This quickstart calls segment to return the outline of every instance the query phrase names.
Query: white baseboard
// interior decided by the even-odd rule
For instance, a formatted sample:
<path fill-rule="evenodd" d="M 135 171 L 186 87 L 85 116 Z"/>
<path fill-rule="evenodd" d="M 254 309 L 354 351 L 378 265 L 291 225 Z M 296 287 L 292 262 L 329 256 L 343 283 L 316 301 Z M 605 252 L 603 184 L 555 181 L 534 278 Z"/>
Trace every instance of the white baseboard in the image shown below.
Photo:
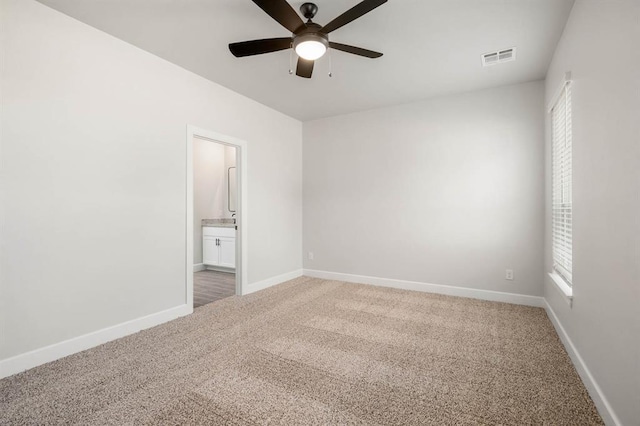
<path fill-rule="evenodd" d="M 53 361 L 137 332 L 172 320 L 189 314 L 193 312 L 193 307 L 185 304 L 166 310 L 129 321 L 57 343 L 9 358 L 0 361 L 0 379 L 49 362 Z"/>
<path fill-rule="evenodd" d="M 600 415 L 603 419 L 606 425 L 618 426 L 622 425 L 601 389 L 598 385 L 584 361 L 566 332 L 559 319 L 545 298 L 545 310 L 564 346 L 596 407 Z"/>
<path fill-rule="evenodd" d="M 233 268 L 223 267 L 219 266 L 205 265 L 203 270 L 215 271 L 219 272 L 235 274 L 237 269 Z"/>
<path fill-rule="evenodd" d="M 290 272 L 273 277 L 254 283 L 249 284 L 247 289 L 244 291 L 243 295 L 244 295 L 256 292 L 276 285 L 299 277 L 303 275 L 303 269 L 299 269 Z"/>
<path fill-rule="evenodd" d="M 523 305 L 537 307 L 544 307 L 545 303 L 542 297 L 494 291 L 452 286 L 384 278 L 348 274 L 316 270 L 304 269 L 304 275 L 317 278 L 365 284 L 409 290 L 456 296 Z"/>
<path fill-rule="evenodd" d="M 228 273 L 236 273 L 236 268 L 221 267 L 209 265 L 206 265 L 202 263 L 198 264 L 194 264 L 193 267 L 193 273 L 208 270 L 223 272 Z"/>

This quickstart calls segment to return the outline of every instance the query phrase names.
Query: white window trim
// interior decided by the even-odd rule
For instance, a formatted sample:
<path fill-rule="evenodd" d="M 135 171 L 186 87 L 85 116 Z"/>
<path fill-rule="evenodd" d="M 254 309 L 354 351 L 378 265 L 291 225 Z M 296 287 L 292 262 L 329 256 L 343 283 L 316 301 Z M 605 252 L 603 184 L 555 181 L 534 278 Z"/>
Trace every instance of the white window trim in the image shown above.
<path fill-rule="evenodd" d="M 573 81 L 571 72 L 566 72 L 564 78 L 562 82 L 559 86 L 547 107 L 547 113 L 551 113 L 554 106 L 556 104 L 567 84 L 571 84 Z"/>
<path fill-rule="evenodd" d="M 555 286 L 561 293 L 566 302 L 572 307 L 573 295 L 573 288 L 567 284 L 567 283 L 560 275 L 555 272 L 552 272 L 548 274 Z"/>

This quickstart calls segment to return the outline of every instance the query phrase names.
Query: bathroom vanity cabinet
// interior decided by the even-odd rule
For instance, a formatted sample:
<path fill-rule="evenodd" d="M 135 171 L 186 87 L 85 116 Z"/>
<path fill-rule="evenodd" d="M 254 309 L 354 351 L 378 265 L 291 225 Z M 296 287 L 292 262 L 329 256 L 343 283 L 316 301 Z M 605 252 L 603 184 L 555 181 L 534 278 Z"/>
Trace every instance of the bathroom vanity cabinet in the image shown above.
<path fill-rule="evenodd" d="M 227 268 L 235 268 L 236 242 L 236 237 L 235 228 L 225 227 L 203 227 L 203 264 L 207 266 L 215 266 Z"/>

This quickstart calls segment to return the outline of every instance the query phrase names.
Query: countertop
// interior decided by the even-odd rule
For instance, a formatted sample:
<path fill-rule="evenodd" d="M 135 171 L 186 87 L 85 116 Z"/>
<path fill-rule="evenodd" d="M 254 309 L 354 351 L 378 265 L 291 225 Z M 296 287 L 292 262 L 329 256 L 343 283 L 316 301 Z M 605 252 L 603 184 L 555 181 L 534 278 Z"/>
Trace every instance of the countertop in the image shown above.
<path fill-rule="evenodd" d="M 202 219 L 201 223 L 202 227 L 216 227 L 235 228 L 236 224 L 235 222 L 235 218 L 221 218 L 219 219 Z"/>

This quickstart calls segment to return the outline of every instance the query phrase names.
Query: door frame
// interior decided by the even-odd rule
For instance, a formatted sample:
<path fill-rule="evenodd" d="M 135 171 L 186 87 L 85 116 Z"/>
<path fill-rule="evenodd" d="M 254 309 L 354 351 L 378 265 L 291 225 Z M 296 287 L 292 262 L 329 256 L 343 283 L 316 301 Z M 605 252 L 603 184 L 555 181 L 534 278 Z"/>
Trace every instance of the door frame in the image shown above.
<path fill-rule="evenodd" d="M 198 138 L 221 144 L 236 147 L 236 152 L 237 193 L 236 218 L 237 229 L 236 234 L 236 295 L 246 295 L 248 277 L 247 258 L 248 249 L 247 216 L 247 141 L 204 129 L 191 125 L 187 125 L 186 136 L 186 229 L 185 265 L 186 273 L 186 304 L 193 309 L 193 303 L 194 227 L 194 217 L 193 204 L 194 200 L 193 177 L 193 138 Z"/>

